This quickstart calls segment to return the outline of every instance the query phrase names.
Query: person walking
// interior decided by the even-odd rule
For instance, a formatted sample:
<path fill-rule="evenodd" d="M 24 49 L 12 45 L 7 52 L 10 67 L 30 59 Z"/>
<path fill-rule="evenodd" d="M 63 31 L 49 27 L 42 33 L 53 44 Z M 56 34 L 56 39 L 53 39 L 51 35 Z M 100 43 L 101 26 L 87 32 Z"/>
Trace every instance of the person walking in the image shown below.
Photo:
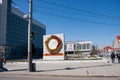
<path fill-rule="evenodd" d="M 117 55 L 118 63 L 120 63 L 120 51 L 118 51 Z"/>
<path fill-rule="evenodd" d="M 111 58 L 113 64 L 115 61 L 115 53 L 113 52 L 111 54 Z"/>

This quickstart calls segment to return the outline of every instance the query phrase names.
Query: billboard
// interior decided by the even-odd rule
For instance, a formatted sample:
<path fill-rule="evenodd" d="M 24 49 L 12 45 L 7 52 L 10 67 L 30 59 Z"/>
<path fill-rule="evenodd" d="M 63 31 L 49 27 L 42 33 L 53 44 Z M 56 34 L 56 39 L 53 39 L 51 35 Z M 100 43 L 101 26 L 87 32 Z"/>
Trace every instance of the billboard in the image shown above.
<path fill-rule="evenodd" d="M 74 51 L 74 42 L 68 42 L 66 45 L 66 51 Z"/>
<path fill-rule="evenodd" d="M 55 34 L 51 35 L 44 35 L 43 38 L 43 42 L 44 40 L 43 44 L 44 48 L 43 49 L 43 60 L 64 60 L 64 35 L 62 34 Z"/>

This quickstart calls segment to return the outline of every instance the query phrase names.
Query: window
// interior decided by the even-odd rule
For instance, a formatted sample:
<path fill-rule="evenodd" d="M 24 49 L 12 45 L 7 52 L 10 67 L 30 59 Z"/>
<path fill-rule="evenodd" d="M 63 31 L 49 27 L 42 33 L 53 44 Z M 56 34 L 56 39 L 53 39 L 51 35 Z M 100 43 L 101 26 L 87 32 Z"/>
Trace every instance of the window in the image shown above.
<path fill-rule="evenodd" d="M 86 44 L 83 44 L 83 49 L 86 49 Z"/>
<path fill-rule="evenodd" d="M 88 42 L 87 47 L 87 49 L 90 49 L 90 44 Z"/>

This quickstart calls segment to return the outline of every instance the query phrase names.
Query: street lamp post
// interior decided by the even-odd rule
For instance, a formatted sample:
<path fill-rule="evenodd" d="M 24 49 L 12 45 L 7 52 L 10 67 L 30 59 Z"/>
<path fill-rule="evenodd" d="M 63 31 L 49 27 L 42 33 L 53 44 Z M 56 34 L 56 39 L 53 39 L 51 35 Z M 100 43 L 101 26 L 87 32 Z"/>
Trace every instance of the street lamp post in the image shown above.
<path fill-rule="evenodd" d="M 31 37 L 32 27 L 32 0 L 29 0 L 29 17 L 28 30 L 28 71 L 31 72 L 32 70 L 33 65 L 32 64 L 32 41 Z"/>

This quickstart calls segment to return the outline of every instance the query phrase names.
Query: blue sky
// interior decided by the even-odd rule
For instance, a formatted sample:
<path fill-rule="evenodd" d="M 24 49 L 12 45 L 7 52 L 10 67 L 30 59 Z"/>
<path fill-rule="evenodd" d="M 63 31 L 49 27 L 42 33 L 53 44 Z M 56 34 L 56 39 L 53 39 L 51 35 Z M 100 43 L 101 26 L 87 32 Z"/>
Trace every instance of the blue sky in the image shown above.
<path fill-rule="evenodd" d="M 111 45 L 113 40 L 114 40 L 115 36 L 120 35 L 120 0 L 33 0 L 33 17 L 39 21 L 46 25 L 46 34 L 55 34 L 64 33 L 65 35 L 65 41 L 75 41 L 88 40 L 92 40 L 94 45 Z M 18 8 L 26 13 L 28 13 L 28 0 L 12 0 L 17 4 Z"/>

